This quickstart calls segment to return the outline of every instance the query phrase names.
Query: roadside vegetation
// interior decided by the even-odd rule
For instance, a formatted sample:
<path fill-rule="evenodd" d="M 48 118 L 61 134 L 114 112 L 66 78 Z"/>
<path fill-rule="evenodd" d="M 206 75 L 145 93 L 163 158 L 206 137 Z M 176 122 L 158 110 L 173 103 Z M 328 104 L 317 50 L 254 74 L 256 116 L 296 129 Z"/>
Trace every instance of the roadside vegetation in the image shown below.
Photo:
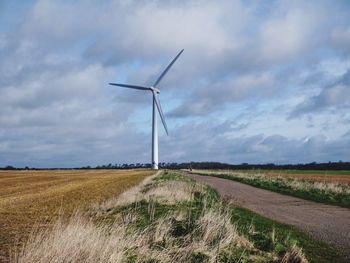
<path fill-rule="evenodd" d="M 166 171 L 161 174 L 146 178 L 142 184 L 124 193 L 118 197 L 110 199 L 83 212 L 77 213 L 68 221 L 60 220 L 51 228 L 33 233 L 23 249 L 13 255 L 13 261 L 18 262 L 137 262 L 300 262 L 344 262 L 335 251 L 322 243 L 316 242 L 291 227 L 273 222 L 246 210 L 232 207 L 224 202 L 215 191 L 208 187 L 197 183 L 175 171 L 170 172 Z"/>
<path fill-rule="evenodd" d="M 289 177 L 290 176 L 272 176 L 267 173 L 261 173 L 254 171 L 245 172 L 225 170 L 194 170 L 193 173 L 203 175 L 208 175 L 241 182 L 246 184 L 280 193 L 302 198 L 318 202 L 350 208 L 350 185 L 346 183 L 341 183 L 326 181 L 316 181 L 305 179 Z"/>
<path fill-rule="evenodd" d="M 267 173 L 271 173 L 290 174 L 305 174 L 316 175 L 314 174 L 320 175 L 318 174 L 327 175 L 350 175 L 350 170 L 299 170 L 291 169 L 281 170 L 283 169 L 267 170 L 257 169 L 257 171 L 263 173 L 263 172 Z"/>

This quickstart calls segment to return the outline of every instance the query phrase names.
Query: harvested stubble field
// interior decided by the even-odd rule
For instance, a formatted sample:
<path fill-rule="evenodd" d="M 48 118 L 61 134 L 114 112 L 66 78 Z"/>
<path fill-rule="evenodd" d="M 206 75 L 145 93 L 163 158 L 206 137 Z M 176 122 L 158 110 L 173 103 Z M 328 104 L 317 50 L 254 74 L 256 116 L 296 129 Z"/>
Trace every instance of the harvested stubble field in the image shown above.
<path fill-rule="evenodd" d="M 119 194 L 142 181 L 145 177 L 154 173 L 154 171 L 148 170 L 44 170 L 40 171 L 0 171 L 0 262 L 7 260 L 8 258 L 9 249 L 13 249 L 16 244 L 20 245 L 32 231 L 33 227 L 39 228 L 48 226 L 59 217 L 72 214 L 76 209 L 84 209 L 92 204 L 99 203 L 111 197 Z"/>
<path fill-rule="evenodd" d="M 281 177 L 297 179 L 304 180 L 320 182 L 338 183 L 350 185 L 350 171 L 328 171 L 306 170 L 283 170 L 279 171 L 274 170 L 270 171 L 259 171 L 257 172 L 268 176 L 277 177 Z M 247 173 L 252 173 L 255 171 L 247 171 Z"/>

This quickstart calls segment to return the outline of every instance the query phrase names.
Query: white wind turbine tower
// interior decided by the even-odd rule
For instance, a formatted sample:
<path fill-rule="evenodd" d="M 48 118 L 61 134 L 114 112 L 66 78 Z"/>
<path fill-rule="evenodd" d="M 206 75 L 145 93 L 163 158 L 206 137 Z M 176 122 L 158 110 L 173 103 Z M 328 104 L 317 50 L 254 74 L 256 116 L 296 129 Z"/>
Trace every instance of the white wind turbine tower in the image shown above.
<path fill-rule="evenodd" d="M 174 63 L 182 53 L 185 49 L 182 49 L 161 74 L 153 85 L 149 87 L 134 85 L 114 83 L 108 83 L 111 85 L 127 88 L 136 89 L 140 90 L 151 91 L 153 95 L 153 99 L 152 120 L 152 169 L 158 169 L 158 133 L 157 120 L 157 116 L 156 107 L 158 111 L 165 130 L 167 135 L 168 135 L 167 125 L 166 124 L 165 119 L 158 96 L 160 92 L 158 85 L 162 79 Z"/>

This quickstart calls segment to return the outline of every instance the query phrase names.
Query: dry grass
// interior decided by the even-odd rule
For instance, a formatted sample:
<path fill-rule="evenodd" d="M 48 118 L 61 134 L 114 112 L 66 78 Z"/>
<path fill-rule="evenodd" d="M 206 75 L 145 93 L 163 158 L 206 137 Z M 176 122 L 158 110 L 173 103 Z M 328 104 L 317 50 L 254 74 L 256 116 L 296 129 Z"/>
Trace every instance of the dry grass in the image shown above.
<path fill-rule="evenodd" d="M 124 170 L 120 171 L 112 170 L 59 170 L 55 171 L 0 171 L 0 261 L 6 260 L 8 250 L 16 243 L 21 243 L 29 234 L 34 224 L 39 228 L 45 227 L 55 220 L 61 215 L 68 215 L 77 209 L 84 208 L 94 203 L 98 203 L 120 193 L 142 181 L 145 177 L 154 173 L 152 170 Z"/>
<path fill-rule="evenodd" d="M 252 247 L 250 243 L 238 234 L 234 227 L 219 214 L 208 211 L 201 219 L 199 226 L 203 232 L 203 238 L 190 240 L 190 235 L 184 246 L 176 246 L 176 237 L 171 236 L 171 216 L 162 219 L 157 223 L 155 227 L 150 227 L 141 232 L 136 231 L 130 232 L 127 224 L 121 224 L 117 221 L 112 227 L 98 227 L 80 215 L 74 216 L 69 223 L 63 223 L 59 221 L 52 230 L 38 232 L 30 238 L 24 250 L 13 258 L 13 262 L 26 263 L 67 262 L 84 262 L 88 263 L 105 262 L 125 262 L 128 255 L 127 251 L 139 258 L 136 262 L 141 262 L 145 259 L 153 259 L 162 262 L 174 262 L 176 261 L 185 262 L 193 252 L 205 252 L 212 259 L 209 261 L 214 262 L 217 254 L 217 246 L 211 245 L 214 239 L 222 233 L 222 240 L 221 245 L 226 246 L 238 242 L 242 245 Z M 165 239 L 167 244 L 165 249 L 154 249 L 149 245 L 164 242 Z M 217 223 L 217 219 L 222 220 Z"/>
<path fill-rule="evenodd" d="M 134 186 L 123 192 L 119 195 L 108 199 L 101 203 L 98 203 L 94 206 L 95 210 L 105 210 L 111 207 L 126 205 L 135 202 L 139 201 L 140 197 L 140 193 L 144 186 L 150 183 L 160 172 L 157 172 L 157 173 L 147 177 L 142 182 L 137 185 Z"/>
<path fill-rule="evenodd" d="M 206 199 L 199 206 L 193 203 L 195 194 L 205 196 L 207 188 L 189 181 L 173 180 L 158 180 L 159 176 L 147 179 L 138 187 L 134 188 L 119 196 L 91 209 L 89 218 L 86 214 L 77 214 L 68 222 L 58 221 L 52 229 L 41 230 L 33 234 L 23 249 L 13 257 L 13 261 L 21 263 L 68 262 L 116 262 L 248 262 L 276 262 L 276 258 L 281 262 L 282 258 L 277 258 L 275 253 L 267 253 L 257 250 L 252 243 L 238 232 L 229 212 L 223 203 L 214 206 L 206 205 Z M 284 262 L 307 262 L 299 248 L 294 246 L 283 257 Z M 223 253 L 232 260 L 226 261 L 219 258 Z M 113 220 L 111 224 L 107 224 L 105 220 L 99 220 L 105 217 Z M 194 209 L 199 209 L 199 214 L 195 215 Z M 159 214 L 159 210 L 164 212 Z"/>
<path fill-rule="evenodd" d="M 95 211 L 104 211 L 120 206 L 126 205 L 144 200 L 148 200 L 151 198 L 156 198 L 158 202 L 163 203 L 170 204 L 174 204 L 178 202 L 191 200 L 195 191 L 203 193 L 205 191 L 203 185 L 199 184 L 190 183 L 178 180 L 174 181 L 170 180 L 162 183 L 156 183 L 156 188 L 154 182 L 151 182 L 162 172 L 158 172 L 156 175 L 150 176 L 145 179 L 138 185 L 129 189 L 118 196 L 114 198 L 111 198 L 93 207 Z"/>
<path fill-rule="evenodd" d="M 75 215 L 67 224 L 60 221 L 56 224 L 52 230 L 43 231 L 39 231 L 28 240 L 25 250 L 14 258 L 13 261 L 26 263 L 29 262 L 43 263 L 50 262 L 98 262 L 99 260 L 103 262 L 119 262 L 123 255 L 125 247 L 130 247 L 136 245 L 140 245 L 145 241 L 139 236 L 125 236 L 125 229 L 121 226 L 114 227 L 112 232 L 104 228 L 97 228 L 92 222 L 85 220 L 81 215 Z"/>

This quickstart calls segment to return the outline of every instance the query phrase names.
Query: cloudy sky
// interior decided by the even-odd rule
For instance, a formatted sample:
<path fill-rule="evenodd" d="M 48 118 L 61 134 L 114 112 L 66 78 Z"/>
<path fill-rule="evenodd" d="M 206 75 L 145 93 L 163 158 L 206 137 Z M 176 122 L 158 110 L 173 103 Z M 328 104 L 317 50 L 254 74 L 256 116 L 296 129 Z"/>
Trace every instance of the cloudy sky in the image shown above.
<path fill-rule="evenodd" d="M 233 163 L 285 163 L 337 161 L 350 161 L 350 1 L 122 1 L 67 0 L 57 1 L 45 0 L 31 1 L 0 0 L 0 166 L 66 167 L 131 162 L 151 162 L 151 97 L 148 93 L 108 86 L 107 82 L 125 82 L 135 84 L 152 84 L 169 61 L 184 47 L 184 52 L 160 84 L 162 104 L 169 128 L 169 137 L 160 129 L 160 161 L 169 162 L 198 161 L 217 161 Z"/>

